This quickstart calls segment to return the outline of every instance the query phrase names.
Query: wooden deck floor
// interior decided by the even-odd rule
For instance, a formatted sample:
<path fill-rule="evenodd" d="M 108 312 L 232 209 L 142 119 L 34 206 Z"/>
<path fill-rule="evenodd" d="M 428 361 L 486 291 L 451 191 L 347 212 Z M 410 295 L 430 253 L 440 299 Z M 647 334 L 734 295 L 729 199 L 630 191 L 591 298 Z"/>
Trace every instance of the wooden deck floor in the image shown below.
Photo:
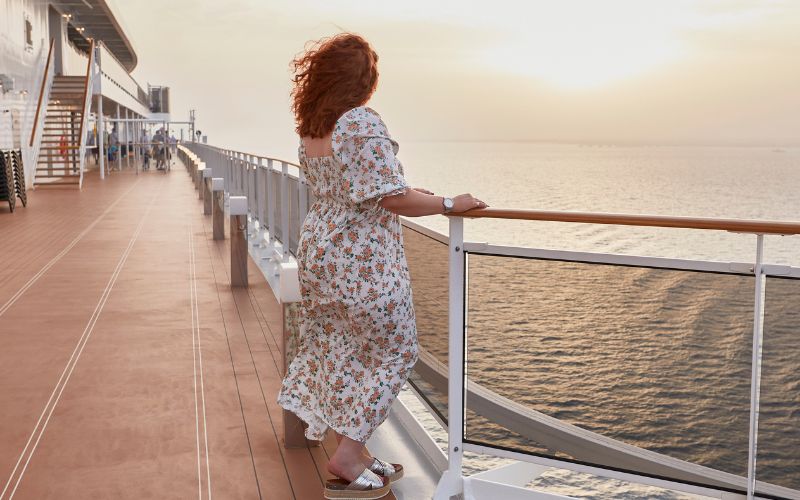
<path fill-rule="evenodd" d="M 281 319 L 279 305 L 252 262 L 249 289 L 230 289 L 228 242 L 212 242 L 210 224 L 182 165 L 167 174 L 121 172 L 103 181 L 90 174 L 82 191 L 67 189 L 41 189 L 31 194 L 28 207 L 13 214 L 0 210 L 0 461 L 0 499 L 220 498 L 225 499 L 320 499 L 325 467 L 333 442 L 317 448 L 286 450 L 282 444 L 282 414 L 275 400 L 281 378 Z"/>

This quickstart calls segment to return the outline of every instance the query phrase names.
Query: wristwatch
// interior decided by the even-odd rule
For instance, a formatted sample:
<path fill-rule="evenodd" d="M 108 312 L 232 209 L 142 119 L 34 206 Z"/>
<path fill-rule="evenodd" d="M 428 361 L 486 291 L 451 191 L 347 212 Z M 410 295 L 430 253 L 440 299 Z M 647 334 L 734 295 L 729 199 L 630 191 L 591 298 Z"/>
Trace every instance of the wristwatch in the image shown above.
<path fill-rule="evenodd" d="M 444 213 L 448 213 L 452 211 L 454 207 L 454 203 L 452 199 L 447 197 L 443 197 L 443 199 Z"/>

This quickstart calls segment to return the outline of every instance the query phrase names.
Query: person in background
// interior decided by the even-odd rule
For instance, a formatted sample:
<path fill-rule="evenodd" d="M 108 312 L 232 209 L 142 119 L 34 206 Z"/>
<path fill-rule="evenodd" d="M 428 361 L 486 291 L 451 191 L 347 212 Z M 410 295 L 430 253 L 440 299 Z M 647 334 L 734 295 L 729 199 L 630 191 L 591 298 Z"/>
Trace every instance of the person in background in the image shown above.
<path fill-rule="evenodd" d="M 115 125 L 112 130 L 109 137 L 109 149 L 108 147 L 109 155 L 109 161 L 115 161 L 119 152 L 119 139 L 117 130 L 117 126 Z"/>
<path fill-rule="evenodd" d="M 87 157 L 90 153 L 93 156 L 96 166 L 99 162 L 99 150 L 97 140 L 97 131 L 96 127 L 92 127 L 88 132 L 87 137 Z"/>
<path fill-rule="evenodd" d="M 163 170 L 166 165 L 166 156 L 167 152 L 166 149 L 164 128 L 159 128 L 153 138 L 153 156 L 156 161 L 156 170 Z"/>
<path fill-rule="evenodd" d="M 139 140 L 139 149 L 140 153 L 143 163 L 143 170 L 149 170 L 150 162 L 150 144 L 151 140 L 148 133 L 146 129 L 142 129 L 141 136 Z"/>

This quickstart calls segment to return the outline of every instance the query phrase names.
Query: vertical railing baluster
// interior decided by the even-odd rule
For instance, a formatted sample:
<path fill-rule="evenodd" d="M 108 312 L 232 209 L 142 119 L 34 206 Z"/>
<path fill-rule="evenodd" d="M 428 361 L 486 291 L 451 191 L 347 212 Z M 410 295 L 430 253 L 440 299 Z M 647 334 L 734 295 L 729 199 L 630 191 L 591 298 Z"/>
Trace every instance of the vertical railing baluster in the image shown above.
<path fill-rule="evenodd" d="M 275 241 L 275 237 L 276 225 L 274 209 L 275 205 L 275 196 L 273 196 L 275 191 L 273 175 L 273 159 L 267 159 L 267 218 L 269 237 L 269 242 L 270 247 L 274 247 Z"/>
<path fill-rule="evenodd" d="M 748 448 L 747 493 L 748 500 L 753 499 L 755 494 L 756 478 L 758 423 L 760 400 L 761 358 L 761 347 L 763 339 L 763 284 L 764 280 L 763 269 L 764 235 L 758 233 L 757 238 L 756 260 L 754 268 L 755 284 L 754 317 L 752 348 L 750 411 L 749 442 Z"/>
<path fill-rule="evenodd" d="M 465 257 L 463 247 L 463 219 L 459 217 L 449 217 L 449 341 L 448 364 L 449 369 L 448 390 L 448 468 L 440 479 L 433 497 L 436 500 L 448 500 L 453 496 L 463 492 L 463 476 L 462 465 L 464 428 L 465 346 L 465 285 Z"/>
<path fill-rule="evenodd" d="M 289 208 L 288 181 L 288 164 L 282 160 L 281 165 L 281 180 L 280 184 L 281 192 L 281 221 L 282 257 L 284 262 L 288 262 L 290 259 L 290 245 Z"/>

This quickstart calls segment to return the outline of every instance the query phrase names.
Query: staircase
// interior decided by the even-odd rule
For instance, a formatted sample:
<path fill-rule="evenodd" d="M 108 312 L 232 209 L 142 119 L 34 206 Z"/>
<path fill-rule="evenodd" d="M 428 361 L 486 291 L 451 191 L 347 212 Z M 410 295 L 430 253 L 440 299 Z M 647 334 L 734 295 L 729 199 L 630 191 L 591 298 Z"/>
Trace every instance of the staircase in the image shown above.
<path fill-rule="evenodd" d="M 34 183 L 39 187 L 59 185 L 81 185 L 81 142 L 86 140 L 81 137 L 86 94 L 87 77 L 82 76 L 55 76 L 47 105 Z"/>

